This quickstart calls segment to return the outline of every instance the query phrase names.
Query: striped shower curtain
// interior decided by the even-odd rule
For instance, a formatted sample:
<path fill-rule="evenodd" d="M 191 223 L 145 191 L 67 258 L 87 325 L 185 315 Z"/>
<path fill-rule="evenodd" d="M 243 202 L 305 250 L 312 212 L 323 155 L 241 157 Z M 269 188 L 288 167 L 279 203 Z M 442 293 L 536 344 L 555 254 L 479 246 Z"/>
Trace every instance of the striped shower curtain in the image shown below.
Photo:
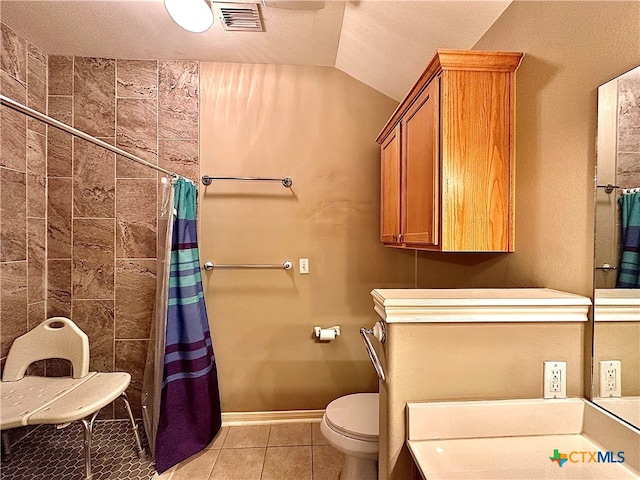
<path fill-rule="evenodd" d="M 618 278 L 616 287 L 621 288 L 640 288 L 640 192 L 633 193 L 623 193 L 619 199 L 621 227 L 621 253 Z"/>
<path fill-rule="evenodd" d="M 158 472 L 162 472 L 205 448 L 213 439 L 221 427 L 221 414 L 216 367 L 202 286 L 196 229 L 196 187 L 191 181 L 181 178 L 173 179 L 173 212 L 169 208 L 166 242 L 170 247 L 158 275 L 159 279 L 156 306 L 155 338 L 151 339 L 143 390 L 143 404 L 145 425 Z"/>

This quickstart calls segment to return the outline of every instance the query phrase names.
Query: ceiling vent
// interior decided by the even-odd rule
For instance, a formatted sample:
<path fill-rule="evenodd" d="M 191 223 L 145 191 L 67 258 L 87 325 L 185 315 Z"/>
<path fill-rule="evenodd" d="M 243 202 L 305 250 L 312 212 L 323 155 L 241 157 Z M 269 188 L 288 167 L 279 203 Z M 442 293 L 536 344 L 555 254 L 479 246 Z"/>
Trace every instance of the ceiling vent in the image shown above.
<path fill-rule="evenodd" d="M 256 3 L 216 3 L 213 4 L 216 8 L 224 30 L 229 31 L 263 31 L 263 27 L 258 6 Z"/>

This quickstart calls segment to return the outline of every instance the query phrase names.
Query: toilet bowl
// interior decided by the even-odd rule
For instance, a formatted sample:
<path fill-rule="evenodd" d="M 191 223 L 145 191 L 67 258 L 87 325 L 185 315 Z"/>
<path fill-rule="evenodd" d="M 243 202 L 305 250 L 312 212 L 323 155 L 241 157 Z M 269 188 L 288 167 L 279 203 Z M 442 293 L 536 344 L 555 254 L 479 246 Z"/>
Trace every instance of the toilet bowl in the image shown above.
<path fill-rule="evenodd" d="M 331 446 L 345 455 L 340 475 L 340 480 L 377 480 L 378 445 L 379 431 L 378 424 L 379 420 L 378 393 L 359 393 L 344 396 L 332 401 L 327 407 L 320 426 L 322 434 Z"/>

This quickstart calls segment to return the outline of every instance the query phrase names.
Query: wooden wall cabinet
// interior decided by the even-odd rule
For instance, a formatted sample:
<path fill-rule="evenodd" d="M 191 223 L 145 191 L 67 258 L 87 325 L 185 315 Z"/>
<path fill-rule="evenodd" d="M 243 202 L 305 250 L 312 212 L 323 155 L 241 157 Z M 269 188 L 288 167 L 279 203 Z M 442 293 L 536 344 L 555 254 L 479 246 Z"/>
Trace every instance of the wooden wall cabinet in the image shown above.
<path fill-rule="evenodd" d="M 383 244 L 394 247 L 449 252 L 509 252 L 514 250 L 514 198 L 515 72 L 521 60 L 523 53 L 438 50 L 424 73 L 395 111 L 376 140 L 381 146 L 381 219 L 380 236 Z"/>

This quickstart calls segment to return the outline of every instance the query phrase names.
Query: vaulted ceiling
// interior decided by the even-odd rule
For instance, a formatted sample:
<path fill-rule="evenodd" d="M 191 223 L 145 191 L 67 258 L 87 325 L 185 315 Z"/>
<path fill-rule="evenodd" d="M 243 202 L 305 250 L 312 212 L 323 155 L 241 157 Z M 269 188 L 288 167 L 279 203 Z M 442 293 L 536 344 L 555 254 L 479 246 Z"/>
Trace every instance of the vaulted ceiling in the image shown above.
<path fill-rule="evenodd" d="M 217 18 L 209 31 L 199 34 L 187 32 L 176 25 L 167 13 L 162 0 L 1 0 L 0 5 L 0 19 L 6 24 L 49 54 L 141 59 L 188 59 L 204 61 L 333 66 L 394 99 L 401 100 L 423 70 L 437 48 L 470 49 L 510 4 L 512 0 L 420 0 L 406 1 L 384 0 L 326 1 L 323 9 L 313 10 L 276 8 L 260 5 L 264 32 L 225 32 Z"/>

